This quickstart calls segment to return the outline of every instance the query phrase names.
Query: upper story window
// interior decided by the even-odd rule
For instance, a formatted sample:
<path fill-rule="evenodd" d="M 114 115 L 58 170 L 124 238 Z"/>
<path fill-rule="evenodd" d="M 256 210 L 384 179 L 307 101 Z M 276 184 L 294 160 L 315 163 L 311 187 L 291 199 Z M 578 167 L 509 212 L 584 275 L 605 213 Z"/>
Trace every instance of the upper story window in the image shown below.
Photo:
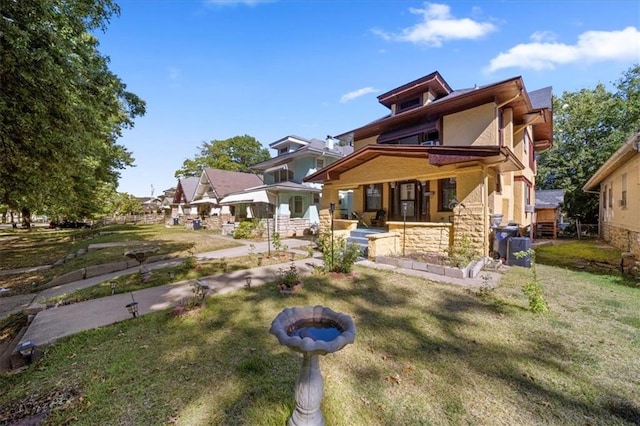
<path fill-rule="evenodd" d="M 280 148 L 278 152 L 279 155 L 286 154 L 290 152 L 290 148 L 287 144 L 287 146 Z"/>
<path fill-rule="evenodd" d="M 286 169 L 282 169 L 273 172 L 274 179 L 274 183 L 278 183 L 282 182 L 293 181 L 293 175 L 294 177 L 293 171 Z"/>
<path fill-rule="evenodd" d="M 397 112 L 402 112 L 416 107 L 421 105 L 421 99 L 419 96 L 417 97 L 405 100 L 399 103 L 398 102 Z"/>
<path fill-rule="evenodd" d="M 324 158 L 316 158 L 315 161 L 316 165 L 316 169 L 321 169 L 325 167 L 325 162 Z"/>

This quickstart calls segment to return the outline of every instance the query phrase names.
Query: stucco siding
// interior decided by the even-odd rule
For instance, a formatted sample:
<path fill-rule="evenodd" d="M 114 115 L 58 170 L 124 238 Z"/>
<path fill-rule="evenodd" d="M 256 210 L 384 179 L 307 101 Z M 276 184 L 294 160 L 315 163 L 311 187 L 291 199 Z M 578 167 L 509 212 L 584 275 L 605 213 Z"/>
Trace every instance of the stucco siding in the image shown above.
<path fill-rule="evenodd" d="M 600 187 L 602 192 L 604 187 L 609 188 L 613 188 L 613 202 L 611 207 L 607 204 L 606 208 L 601 207 L 601 215 L 603 224 L 609 225 L 615 228 L 625 229 L 636 233 L 640 232 L 640 216 L 638 213 L 640 210 L 640 152 L 631 159 L 621 166 L 613 173 L 601 183 Z M 622 174 L 626 174 L 626 206 L 621 206 L 620 202 L 622 198 L 623 184 Z M 608 196 L 604 198 L 608 200 Z"/>
<path fill-rule="evenodd" d="M 354 151 L 362 148 L 368 145 L 372 144 L 376 144 L 377 142 L 378 135 L 377 135 L 375 136 L 374 136 L 356 141 L 354 141 Z"/>
<path fill-rule="evenodd" d="M 443 145 L 454 146 L 485 145 L 498 145 L 498 125 L 495 110 L 496 106 L 493 102 L 464 111 L 444 116 L 443 121 Z"/>

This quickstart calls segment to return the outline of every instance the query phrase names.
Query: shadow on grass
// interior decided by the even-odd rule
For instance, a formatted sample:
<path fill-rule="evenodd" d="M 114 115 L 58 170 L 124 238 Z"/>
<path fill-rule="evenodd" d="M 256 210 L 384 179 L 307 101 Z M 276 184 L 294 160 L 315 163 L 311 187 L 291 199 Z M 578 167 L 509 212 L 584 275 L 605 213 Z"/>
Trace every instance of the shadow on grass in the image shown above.
<path fill-rule="evenodd" d="M 500 327 L 499 321 L 509 322 L 524 314 L 520 312 L 505 315 L 496 321 L 496 312 L 491 303 L 457 289 L 424 281 L 417 284 L 434 288 L 428 292 L 394 274 L 364 272 L 356 279 L 333 279 L 323 276 L 308 277 L 303 292 L 293 297 L 279 296 L 273 284 L 208 299 L 204 308 L 179 317 L 157 313 L 73 337 L 51 348 L 51 354 L 24 378 L 33 382 L 32 391 L 45 382 L 51 389 L 61 382 L 76 383 L 84 397 L 52 415 L 53 425 L 75 419 L 84 423 L 141 424 L 284 424 L 294 407 L 293 389 L 300 367 L 300 356 L 281 346 L 268 332 L 272 319 L 285 307 L 321 304 L 352 316 L 357 325 L 356 350 L 350 346 L 321 360 L 325 384 L 324 414 L 327 424 L 407 424 L 487 421 L 492 413 L 474 414 L 467 408 L 468 398 L 503 398 L 513 402 L 519 411 L 514 423 L 523 418 L 550 424 L 566 423 L 568 410 L 577 424 L 584 424 L 585 415 L 596 423 L 613 417 L 621 423 L 638 421 L 638 407 L 587 377 L 578 376 L 565 361 L 580 356 L 570 344 L 554 334 L 529 332 L 525 346 L 511 344 L 515 330 Z M 572 395 L 529 370 L 532 364 L 537 370 L 558 372 L 584 389 L 598 390 L 594 395 Z M 495 333 L 505 333 L 504 339 L 491 339 L 482 331 L 496 323 Z M 475 386 L 470 376 L 483 378 L 495 387 Z M 346 400 L 335 394 L 337 380 L 348 395 Z M 6 384 L 15 387 L 22 379 L 12 376 Z M 71 365 L 89 366 L 87 370 L 74 369 Z M 489 395 L 474 394 L 489 390 Z"/>

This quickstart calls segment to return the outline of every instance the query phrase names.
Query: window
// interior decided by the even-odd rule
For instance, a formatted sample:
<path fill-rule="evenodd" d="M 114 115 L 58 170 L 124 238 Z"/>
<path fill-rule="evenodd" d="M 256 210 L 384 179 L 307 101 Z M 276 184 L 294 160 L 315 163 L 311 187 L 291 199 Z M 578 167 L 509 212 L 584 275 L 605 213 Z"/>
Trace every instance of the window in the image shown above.
<path fill-rule="evenodd" d="M 607 187 L 608 186 L 604 185 L 601 200 L 601 205 L 603 206 L 603 210 L 607 208 Z"/>
<path fill-rule="evenodd" d="M 274 172 L 273 173 L 274 179 L 274 183 L 277 183 L 289 181 L 293 181 L 293 171 L 286 169 L 281 169 Z"/>
<path fill-rule="evenodd" d="M 398 112 L 399 112 L 414 108 L 420 105 L 420 97 L 416 97 L 416 98 L 409 99 L 399 103 L 398 106 Z"/>
<path fill-rule="evenodd" d="M 613 186 L 612 184 L 609 188 L 608 197 L 608 204 L 609 208 L 612 208 L 613 204 Z"/>
<path fill-rule="evenodd" d="M 496 175 L 495 182 L 495 189 L 496 193 L 502 193 L 502 177 L 501 173 L 497 173 Z"/>
<path fill-rule="evenodd" d="M 451 202 L 456 199 L 456 177 L 451 177 L 453 178 L 441 179 L 438 182 L 438 187 L 439 211 L 452 211 L 453 209 Z"/>
<path fill-rule="evenodd" d="M 316 158 L 315 163 L 316 161 L 316 169 L 319 169 L 317 170 L 324 168 L 325 165 L 324 158 Z"/>
<path fill-rule="evenodd" d="M 292 196 L 289 201 L 289 206 L 291 210 L 294 215 L 302 215 L 303 211 L 303 203 L 302 196 Z"/>
<path fill-rule="evenodd" d="M 318 193 L 313 193 L 312 196 L 312 203 L 318 205 L 320 204 L 320 194 Z"/>
<path fill-rule="evenodd" d="M 365 202 L 364 211 L 376 211 L 382 208 L 382 184 L 371 184 L 366 186 L 365 187 Z"/>
<path fill-rule="evenodd" d="M 279 152 L 279 155 L 285 154 L 289 152 L 289 146 L 285 146 L 287 147 L 280 148 L 278 152 Z"/>
<path fill-rule="evenodd" d="M 627 206 L 627 174 L 623 172 L 622 177 L 622 185 L 621 200 L 620 204 L 622 208 Z"/>

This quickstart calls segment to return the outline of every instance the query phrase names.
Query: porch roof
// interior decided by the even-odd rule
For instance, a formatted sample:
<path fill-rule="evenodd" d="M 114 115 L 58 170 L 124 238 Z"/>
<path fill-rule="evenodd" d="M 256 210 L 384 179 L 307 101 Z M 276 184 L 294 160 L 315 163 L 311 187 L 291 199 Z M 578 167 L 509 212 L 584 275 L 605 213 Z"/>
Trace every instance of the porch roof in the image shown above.
<path fill-rule="evenodd" d="M 344 158 L 339 160 L 311 175 L 304 178 L 304 182 L 312 182 L 319 183 L 338 180 L 343 172 L 356 168 L 375 158 L 382 156 L 391 157 L 414 158 L 424 158 L 430 165 L 441 166 L 459 164 L 467 164 L 471 162 L 476 162 L 494 167 L 500 172 L 523 170 L 524 166 L 517 158 L 511 150 L 505 147 L 491 146 L 428 146 L 406 145 L 368 145 Z"/>

